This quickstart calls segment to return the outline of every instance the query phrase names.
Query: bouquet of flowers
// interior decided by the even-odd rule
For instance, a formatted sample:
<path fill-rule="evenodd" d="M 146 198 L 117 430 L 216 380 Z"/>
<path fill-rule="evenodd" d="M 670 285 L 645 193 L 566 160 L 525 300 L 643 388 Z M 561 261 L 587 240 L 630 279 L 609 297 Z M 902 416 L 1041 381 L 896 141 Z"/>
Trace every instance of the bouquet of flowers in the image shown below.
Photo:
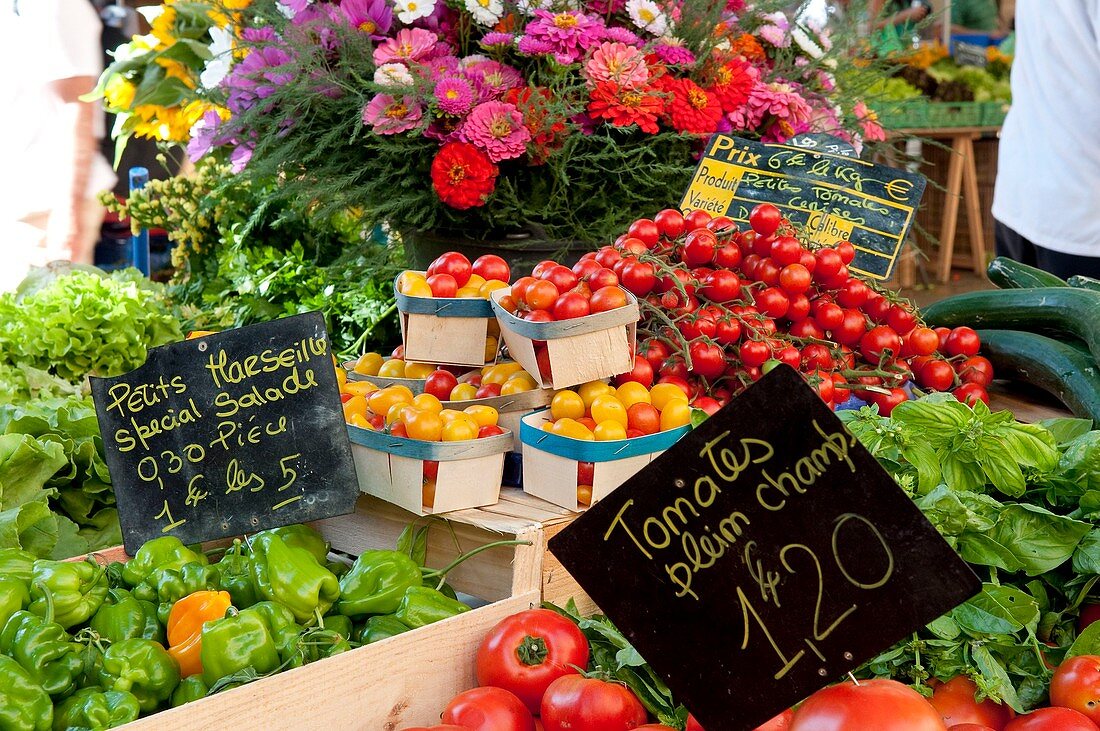
<path fill-rule="evenodd" d="M 243 174 L 282 180 L 279 193 L 321 210 L 357 210 L 370 222 L 388 222 L 396 231 L 431 230 L 489 237 L 524 229 L 546 240 L 591 242 L 608 237 L 632 220 L 636 208 L 675 204 L 688 183 L 702 142 L 718 131 L 779 143 L 803 132 L 831 133 L 855 144 L 884 137 L 867 106 L 838 92 L 838 62 L 846 79 L 858 72 L 825 31 L 765 7 L 746 8 L 741 0 L 295 0 L 255 0 L 239 18 L 230 71 L 208 97 L 229 112 L 210 108 L 192 129 L 189 150 L 194 160 L 219 148 Z"/>

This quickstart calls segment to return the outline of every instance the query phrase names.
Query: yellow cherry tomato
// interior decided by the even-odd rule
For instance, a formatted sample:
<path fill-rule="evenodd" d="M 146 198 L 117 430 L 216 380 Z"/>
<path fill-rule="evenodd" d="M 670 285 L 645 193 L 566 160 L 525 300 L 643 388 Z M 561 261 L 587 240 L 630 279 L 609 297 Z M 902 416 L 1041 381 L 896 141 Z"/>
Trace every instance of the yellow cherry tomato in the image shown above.
<path fill-rule="evenodd" d="M 525 374 L 522 376 L 515 376 L 508 379 L 501 387 L 501 395 L 513 395 L 524 392 L 531 391 L 539 386 L 529 375 Z"/>
<path fill-rule="evenodd" d="M 379 369 L 377 375 L 383 378 L 405 378 L 406 364 L 404 360 L 392 359 L 384 362 Z"/>
<path fill-rule="evenodd" d="M 356 373 L 373 376 L 378 375 L 379 370 L 384 362 L 383 356 L 376 352 L 370 352 L 362 355 L 357 361 L 353 369 Z"/>
<path fill-rule="evenodd" d="M 353 415 L 358 415 L 365 419 L 368 406 L 367 400 L 362 396 L 354 396 L 343 403 L 342 408 L 344 414 L 345 422 L 349 422 Z"/>
<path fill-rule="evenodd" d="M 496 358 L 499 345 L 496 337 L 490 335 L 486 337 L 485 341 L 484 356 L 484 360 L 487 362 L 494 360 Z"/>
<path fill-rule="evenodd" d="M 374 392 L 379 390 L 379 386 L 369 381 L 348 381 L 341 390 L 352 395 L 359 395 L 365 397 Z"/>
<path fill-rule="evenodd" d="M 469 279 L 464 287 L 468 288 L 471 287 L 479 289 L 485 284 L 486 280 L 479 275 L 475 274 L 471 274 Z"/>
<path fill-rule="evenodd" d="M 425 279 L 415 279 L 408 282 L 401 291 L 404 295 L 411 297 L 434 297 L 430 286 Z"/>
<path fill-rule="evenodd" d="M 385 421 L 386 425 L 391 425 L 398 421 L 405 421 L 406 410 L 413 411 L 417 410 L 411 404 L 398 402 L 392 405 L 387 411 L 385 417 Z"/>
<path fill-rule="evenodd" d="M 469 416 L 456 409 L 443 409 L 440 413 L 440 415 L 443 420 L 444 424 L 450 423 L 455 420 Z"/>
<path fill-rule="evenodd" d="M 593 400 L 590 407 L 591 417 L 598 424 L 608 421 L 617 422 L 623 426 L 625 435 L 625 429 L 628 423 L 627 412 L 625 406 L 616 396 L 606 395 L 600 395 Z"/>
<path fill-rule="evenodd" d="M 386 415 L 394 404 L 402 403 L 408 405 L 412 403 L 413 395 L 407 387 L 401 386 L 391 386 L 371 393 L 367 398 L 367 402 L 372 412 L 379 415 Z"/>
<path fill-rule="evenodd" d="M 471 419 L 456 419 L 444 425 L 442 429 L 442 441 L 446 442 L 476 439 L 478 432 L 478 425 Z"/>
<path fill-rule="evenodd" d="M 439 441 L 444 427 L 443 421 L 438 413 L 414 408 L 407 408 L 404 420 L 408 436 L 414 439 L 429 441 Z"/>
<path fill-rule="evenodd" d="M 635 403 L 640 403 L 651 404 L 651 398 L 648 390 L 642 384 L 635 382 L 625 382 L 616 389 L 616 395 L 627 410 Z"/>
<path fill-rule="evenodd" d="M 500 332 L 500 326 L 498 321 L 494 318 L 489 320 L 487 326 L 487 334 L 490 336 L 497 337 L 499 340 Z"/>
<path fill-rule="evenodd" d="M 431 509 L 434 507 L 434 503 L 436 492 L 436 480 L 425 480 L 422 489 L 422 503 L 424 508 Z"/>
<path fill-rule="evenodd" d="M 611 392 L 611 386 L 605 382 L 599 381 L 592 381 L 583 384 L 576 390 L 581 397 L 586 408 L 590 408 L 593 401 L 597 396 L 607 394 Z"/>
<path fill-rule="evenodd" d="M 517 362 L 506 362 L 493 365 L 483 369 L 483 373 L 482 384 L 499 384 L 503 385 L 509 378 L 515 374 L 522 372 L 522 366 Z"/>
<path fill-rule="evenodd" d="M 555 420 L 563 418 L 577 419 L 583 417 L 586 411 L 585 404 L 580 395 L 574 391 L 570 390 L 563 390 L 556 393 L 553 397 L 550 406 L 551 415 Z"/>
<path fill-rule="evenodd" d="M 547 421 L 542 423 L 541 429 L 544 431 L 553 433 L 554 429 L 554 422 Z"/>
<path fill-rule="evenodd" d="M 686 425 L 690 423 L 691 411 L 688 401 L 685 399 L 673 399 L 667 403 L 661 412 L 660 421 L 660 427 L 661 431 L 671 430 Z"/>
<path fill-rule="evenodd" d="M 450 391 L 449 398 L 450 401 L 458 401 L 471 400 L 476 397 L 477 388 L 471 384 L 467 383 L 459 383 Z"/>
<path fill-rule="evenodd" d="M 565 418 L 554 421 L 551 431 L 553 433 L 562 436 L 580 440 L 590 441 L 594 441 L 595 438 L 591 430 L 571 418 Z"/>
<path fill-rule="evenodd" d="M 413 270 L 406 270 L 400 274 L 397 281 L 398 290 L 404 292 L 404 288 L 410 284 L 417 281 L 426 282 L 427 278 L 425 273 Z"/>
<path fill-rule="evenodd" d="M 347 419 L 347 423 L 354 426 L 366 429 L 372 429 L 374 428 L 366 418 L 362 414 L 354 413 Z"/>
<path fill-rule="evenodd" d="M 338 388 L 342 391 L 344 386 L 347 382 L 347 372 L 341 367 L 336 367 L 335 372 Z"/>
<path fill-rule="evenodd" d="M 668 383 L 654 385 L 649 391 L 652 405 L 660 411 L 664 410 L 670 401 L 677 400 L 688 402 L 688 397 L 683 390 L 674 384 Z"/>
<path fill-rule="evenodd" d="M 436 366 L 426 363 L 406 362 L 405 369 L 405 377 L 413 379 L 426 379 L 430 374 L 436 370 Z"/>
<path fill-rule="evenodd" d="M 463 410 L 466 414 L 470 415 L 479 426 L 493 426 L 497 425 L 499 416 L 497 409 L 484 405 L 472 405 Z"/>
<path fill-rule="evenodd" d="M 437 414 L 441 412 L 443 408 L 442 403 L 435 395 L 427 393 L 422 393 L 415 396 L 412 403 L 414 407 L 421 410 L 428 411 Z"/>
<path fill-rule="evenodd" d="M 598 423 L 593 433 L 596 441 L 613 441 L 626 439 L 626 428 L 617 421 L 611 420 L 607 420 Z"/>
<path fill-rule="evenodd" d="M 508 288 L 509 284 L 498 279 L 484 281 L 480 286 L 479 293 L 482 298 L 489 299 L 491 292 L 501 289 Z"/>
<path fill-rule="evenodd" d="M 587 507 L 591 507 L 593 489 L 591 485 L 578 485 L 577 490 L 577 501 L 580 506 Z"/>

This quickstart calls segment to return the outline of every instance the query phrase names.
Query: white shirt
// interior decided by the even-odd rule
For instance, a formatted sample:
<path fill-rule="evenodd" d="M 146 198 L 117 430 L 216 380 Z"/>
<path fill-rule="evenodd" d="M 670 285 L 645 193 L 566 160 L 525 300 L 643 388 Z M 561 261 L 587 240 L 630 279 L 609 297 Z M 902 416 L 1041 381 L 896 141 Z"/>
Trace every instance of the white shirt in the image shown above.
<path fill-rule="evenodd" d="M 98 77 L 103 68 L 100 40 L 101 22 L 90 0 L 0 0 L 0 98 L 4 99 L 4 111 L 0 118 L 0 187 L 5 190 L 0 207 L 17 212 L 49 211 L 58 203 L 59 180 L 65 180 L 66 167 L 72 164 L 72 131 L 65 126 L 62 114 L 65 104 L 48 88 L 51 82 L 82 76 Z M 97 153 L 89 177 L 87 195 L 91 197 L 115 184 L 115 176 L 106 160 Z M 103 116 L 97 113 L 97 136 L 103 136 Z"/>
<path fill-rule="evenodd" d="M 1100 130 L 1100 0 L 1018 0 L 1016 7 L 1016 53 L 1011 74 L 1012 105 L 1002 131 L 993 208 L 994 217 L 1038 246 L 1066 254 L 1100 257 L 1100 146 L 1096 140 Z"/>

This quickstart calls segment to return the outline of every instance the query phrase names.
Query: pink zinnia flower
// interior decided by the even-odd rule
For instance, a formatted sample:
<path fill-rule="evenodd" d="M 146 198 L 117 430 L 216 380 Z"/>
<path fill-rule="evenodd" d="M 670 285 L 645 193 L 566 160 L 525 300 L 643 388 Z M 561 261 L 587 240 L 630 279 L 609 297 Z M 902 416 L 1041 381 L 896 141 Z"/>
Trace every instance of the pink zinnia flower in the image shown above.
<path fill-rule="evenodd" d="M 472 108 L 475 98 L 475 90 L 469 81 L 464 78 L 456 76 L 448 76 L 437 82 L 434 88 L 434 95 L 439 109 L 449 115 L 463 115 Z"/>
<path fill-rule="evenodd" d="M 808 129 L 813 110 L 794 85 L 781 79 L 768 84 L 757 84 L 750 93 L 746 106 L 750 120 L 755 120 L 754 128 L 766 123 L 767 127 L 762 137 L 764 141 L 784 141 L 792 136 Z"/>
<path fill-rule="evenodd" d="M 627 0 L 590 0 L 588 4 L 589 8 L 596 13 L 602 16 L 606 16 L 623 10 Z"/>
<path fill-rule="evenodd" d="M 877 114 L 872 110 L 868 108 L 864 102 L 860 101 L 853 107 L 853 112 L 859 122 L 865 140 L 870 141 L 885 141 L 886 137 L 884 129 L 878 122 Z"/>
<path fill-rule="evenodd" d="M 465 73 L 475 84 L 479 94 L 479 100 L 484 101 L 501 98 L 509 89 L 523 85 L 523 78 L 519 71 L 512 67 L 493 60 L 483 60 L 469 64 L 463 63 Z"/>
<path fill-rule="evenodd" d="M 526 150 L 526 144 L 530 139 L 530 133 L 524 124 L 523 116 L 514 105 L 498 101 L 492 100 L 480 104 L 474 108 L 463 124 L 461 130 L 462 139 L 485 151 L 491 161 L 497 162 L 521 156 Z"/>
<path fill-rule="evenodd" d="M 588 50 L 602 39 L 606 28 L 601 18 L 578 11 L 566 11 L 555 13 L 544 10 L 535 10 L 535 20 L 528 24 L 525 37 L 545 42 L 557 61 L 562 64 L 576 63 Z"/>
<path fill-rule="evenodd" d="M 461 64 L 460 60 L 456 57 L 452 55 L 445 55 L 422 61 L 422 68 L 427 70 L 429 78 L 437 81 L 445 77 L 454 75 L 459 72 Z"/>
<path fill-rule="evenodd" d="M 429 57 L 438 42 L 438 37 L 432 32 L 418 28 L 406 28 L 398 31 L 395 37 L 387 39 L 374 49 L 373 59 L 376 66 L 395 61 L 415 61 Z"/>
<path fill-rule="evenodd" d="M 649 79 L 649 71 L 643 55 L 637 48 L 621 43 L 605 43 L 600 44 L 586 63 L 584 69 L 585 74 L 590 83 L 613 82 L 624 88 L 635 88 L 644 84 Z"/>
<path fill-rule="evenodd" d="M 377 134 L 386 135 L 401 133 L 415 128 L 421 120 L 421 110 L 416 98 L 409 96 L 404 96 L 399 98 L 386 94 L 376 94 L 363 109 L 362 116 L 363 123 L 371 125 Z"/>
<path fill-rule="evenodd" d="M 675 65 L 686 66 L 693 65 L 696 61 L 694 54 L 687 48 L 681 45 L 670 43 L 666 41 L 658 44 L 654 50 L 657 56 L 665 63 L 669 65 Z"/>
<path fill-rule="evenodd" d="M 484 48 L 491 49 L 503 49 L 511 47 L 515 44 L 516 38 L 513 34 L 504 32 L 494 32 L 485 33 L 479 44 Z"/>
<path fill-rule="evenodd" d="M 644 43 L 637 34 L 626 28 L 619 26 L 611 26 L 604 29 L 604 40 L 614 42 L 622 43 L 636 47 L 642 47 Z"/>
<path fill-rule="evenodd" d="M 765 23 L 757 29 L 756 35 L 777 48 L 784 48 L 789 46 L 791 41 L 789 33 L 790 25 L 785 15 L 781 12 L 774 12 L 762 16 Z"/>
<path fill-rule="evenodd" d="M 533 56 L 542 55 L 546 55 L 552 53 L 554 46 L 546 40 L 535 38 L 528 36 L 521 36 L 517 43 L 517 48 L 520 53 Z"/>

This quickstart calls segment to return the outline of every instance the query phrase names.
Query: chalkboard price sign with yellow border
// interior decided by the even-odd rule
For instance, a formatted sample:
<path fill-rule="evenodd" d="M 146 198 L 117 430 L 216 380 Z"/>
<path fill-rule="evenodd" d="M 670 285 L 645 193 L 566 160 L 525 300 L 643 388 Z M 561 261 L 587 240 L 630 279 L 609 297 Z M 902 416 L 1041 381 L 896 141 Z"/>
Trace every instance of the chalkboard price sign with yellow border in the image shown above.
<path fill-rule="evenodd" d="M 849 270 L 875 280 L 889 280 L 927 182 L 920 174 L 875 164 L 846 155 L 827 152 L 830 147 L 815 140 L 816 146 L 771 145 L 724 135 L 712 136 L 681 204 L 682 211 L 703 210 L 714 216 L 725 215 L 741 223 L 747 222 L 750 210 L 760 203 L 773 203 L 796 225 L 806 228 L 812 242 L 831 246 L 844 239 L 853 243 L 857 255 Z"/>
<path fill-rule="evenodd" d="M 792 368 L 779 366 L 550 540 L 548 547 L 708 731 L 751 730 L 979 592 L 980 580 L 936 531 L 913 502 Z"/>
<path fill-rule="evenodd" d="M 309 313 L 151 349 L 145 365 L 115 378 L 92 378 L 92 392 L 117 500 L 125 547 L 131 555 L 144 541 L 168 534 L 190 543 L 348 513 L 354 509 L 358 487 L 338 391 L 328 335 L 320 313 Z"/>

